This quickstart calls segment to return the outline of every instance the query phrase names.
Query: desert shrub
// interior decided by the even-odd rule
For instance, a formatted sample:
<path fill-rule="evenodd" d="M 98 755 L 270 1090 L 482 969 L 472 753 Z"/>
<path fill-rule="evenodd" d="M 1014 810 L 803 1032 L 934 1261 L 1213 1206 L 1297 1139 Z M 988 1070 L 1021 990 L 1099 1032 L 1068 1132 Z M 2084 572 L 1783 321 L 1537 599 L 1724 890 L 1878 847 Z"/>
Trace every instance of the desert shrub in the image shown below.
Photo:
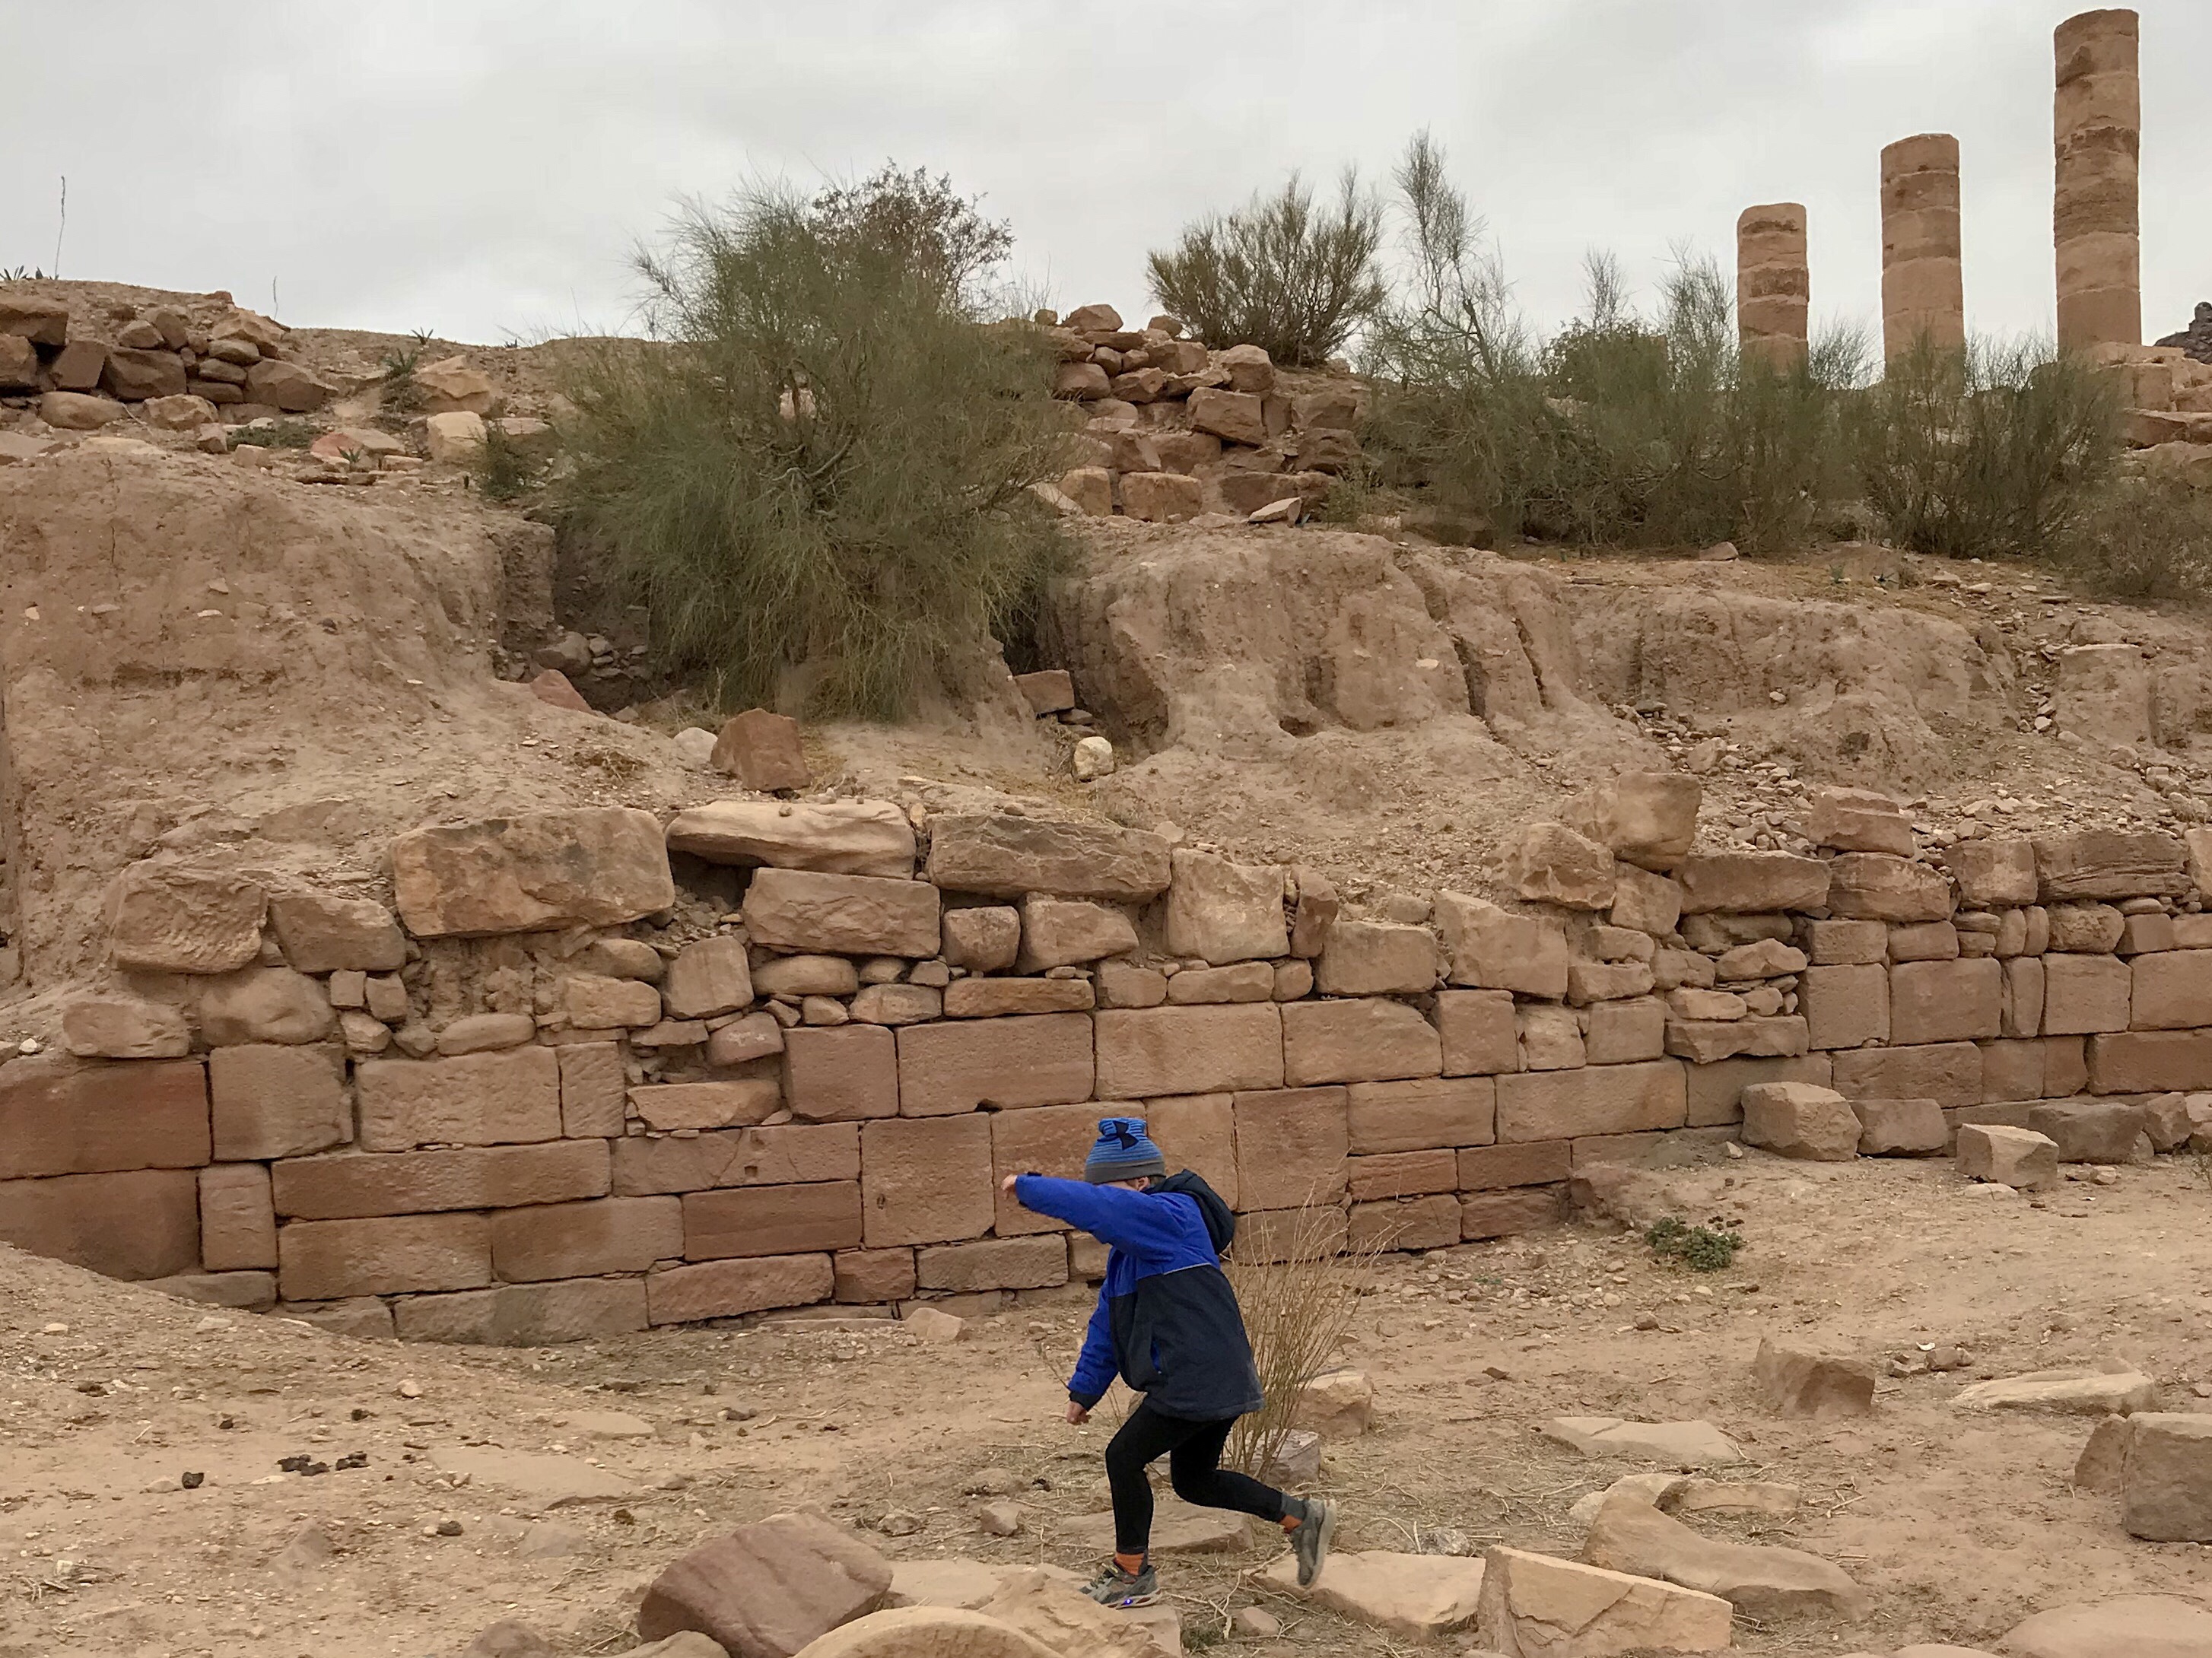
<path fill-rule="evenodd" d="M 485 422 L 483 442 L 469 466 L 475 488 L 488 499 L 501 502 L 512 501 L 531 492 L 541 483 L 546 465 L 508 434 L 501 422 L 495 419 Z"/>
<path fill-rule="evenodd" d="M 2091 590 L 2118 599 L 2212 603 L 2212 495 L 2172 477 L 2120 476 L 2109 480 L 2049 549 L 2052 562 Z"/>
<path fill-rule="evenodd" d="M 1732 1264 L 1745 1241 L 1736 1233 L 1700 1225 L 1690 1225 L 1674 1217 L 1663 1217 L 1650 1224 L 1644 1234 L 1645 1242 L 1659 1258 L 1678 1260 L 1695 1272 L 1707 1272 L 1723 1270 Z"/>
<path fill-rule="evenodd" d="M 2112 477 L 2120 446 L 2118 397 L 2110 378 L 2088 363 L 2057 355 L 2044 342 L 1975 340 L 1963 352 L 1922 343 L 1890 361 L 1881 380 L 1850 398 L 1844 427 L 1862 491 L 1896 543 L 1918 552 L 1960 557 L 2018 556 L 2045 553 L 2081 527 Z"/>
<path fill-rule="evenodd" d="M 381 376 L 379 388 L 378 418 L 382 424 L 404 424 L 407 417 L 421 410 L 425 398 L 415 374 L 433 337 L 428 331 L 417 331 L 410 347 L 397 347 L 384 354 L 380 362 Z"/>
<path fill-rule="evenodd" d="M 810 201 L 775 187 L 750 189 L 725 209 L 687 210 L 665 251 L 639 256 L 656 346 L 613 341 L 577 355 L 567 389 L 576 410 L 562 434 L 570 462 L 556 489 L 569 530 L 599 549 L 615 584 L 649 609 L 652 641 L 666 672 L 697 682 L 720 703 L 765 702 L 816 713 L 899 714 L 931 684 L 956 684 L 996 621 L 1026 601 L 1061 556 L 1056 524 L 1027 489 L 1066 468 L 1066 415 L 1048 396 L 1048 349 L 1036 329 L 981 325 L 969 295 L 983 255 L 1004 245 L 968 203 L 947 220 L 946 190 L 890 171 L 864 186 Z"/>
<path fill-rule="evenodd" d="M 960 197 L 945 174 L 932 178 L 924 167 L 905 172 L 889 161 L 874 174 L 860 183 L 833 185 L 814 197 L 808 215 L 812 228 L 832 251 L 862 260 L 888 256 L 902 263 L 910 275 L 937 288 L 949 303 L 976 310 L 988 303 L 993 288 L 988 277 L 1008 258 L 1013 242 L 1010 226 L 982 216 L 979 197 Z"/>
<path fill-rule="evenodd" d="M 1442 151 L 1425 134 L 1416 136 L 1395 173 L 1407 223 L 1405 269 L 1395 298 L 1368 330 L 1366 366 L 1381 383 L 1370 435 L 1384 481 L 1427 494 L 1454 512 L 1480 515 L 1503 533 L 1615 545 L 1699 544 L 1728 538 L 1757 552 L 1802 535 L 1835 483 L 1838 392 L 1864 374 L 1864 337 L 1848 329 L 1824 335 L 1803 361 L 1778 366 L 1738 348 L 1733 293 L 1717 262 L 1681 252 L 1662 285 L 1656 316 L 1641 317 L 1628 305 L 1617 266 L 1601 255 L 1589 260 L 1584 313 L 1549 341 L 1539 341 L 1512 307 L 1508 283 L 1480 225 L 1446 178 Z"/>
<path fill-rule="evenodd" d="M 1294 174 L 1273 197 L 1255 195 L 1245 207 L 1225 215 L 1211 215 L 1185 228 L 1176 247 L 1151 253 L 1147 261 L 1152 295 L 1200 338 L 1223 346 L 1247 343 L 1261 346 L 1278 364 L 1316 366 L 1334 355 L 1383 305 L 1386 292 L 1376 259 L 1385 237 L 1382 207 L 1349 168 L 1342 174 L 1334 205 L 1317 205 L 1314 190 Z"/>
<path fill-rule="evenodd" d="M 1238 1418 L 1224 1451 L 1223 1465 L 1256 1477 L 1277 1455 L 1291 1428 L 1301 1388 L 1332 1368 L 1376 1257 L 1394 1244 L 1387 1236 L 1354 1252 L 1341 1253 L 1342 1211 L 1310 1202 L 1282 1224 L 1288 1230 L 1273 1234 L 1285 1260 L 1268 1263 L 1244 1261 L 1232 1249 L 1224 1266 L 1239 1301 L 1266 1400 L 1263 1409 Z"/>

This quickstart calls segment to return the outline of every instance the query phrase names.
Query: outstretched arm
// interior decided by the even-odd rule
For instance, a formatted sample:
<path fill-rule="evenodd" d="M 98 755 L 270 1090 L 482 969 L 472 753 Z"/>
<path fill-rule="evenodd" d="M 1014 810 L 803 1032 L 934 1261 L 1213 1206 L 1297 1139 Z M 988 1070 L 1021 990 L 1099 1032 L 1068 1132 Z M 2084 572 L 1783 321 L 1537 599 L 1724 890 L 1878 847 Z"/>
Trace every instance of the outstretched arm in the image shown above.
<path fill-rule="evenodd" d="M 1012 1193 L 1024 1207 L 1077 1226 L 1110 1245 L 1140 1259 L 1170 1254 L 1180 1242 L 1181 1233 L 1170 1205 L 1159 1198 L 1134 1191 L 1024 1173 L 1014 1178 Z"/>

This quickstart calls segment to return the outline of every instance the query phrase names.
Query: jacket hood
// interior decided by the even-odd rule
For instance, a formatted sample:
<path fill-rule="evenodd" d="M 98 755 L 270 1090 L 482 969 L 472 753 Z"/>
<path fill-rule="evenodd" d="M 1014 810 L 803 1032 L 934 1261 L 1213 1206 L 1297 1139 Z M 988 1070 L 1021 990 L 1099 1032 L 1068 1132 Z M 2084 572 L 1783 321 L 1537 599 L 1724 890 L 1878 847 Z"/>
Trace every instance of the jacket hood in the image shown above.
<path fill-rule="evenodd" d="M 1149 1190 L 1190 1196 L 1197 1202 L 1217 1255 L 1225 1251 L 1234 1239 L 1237 1220 L 1229 1206 L 1199 1175 L 1187 1169 L 1154 1183 Z"/>

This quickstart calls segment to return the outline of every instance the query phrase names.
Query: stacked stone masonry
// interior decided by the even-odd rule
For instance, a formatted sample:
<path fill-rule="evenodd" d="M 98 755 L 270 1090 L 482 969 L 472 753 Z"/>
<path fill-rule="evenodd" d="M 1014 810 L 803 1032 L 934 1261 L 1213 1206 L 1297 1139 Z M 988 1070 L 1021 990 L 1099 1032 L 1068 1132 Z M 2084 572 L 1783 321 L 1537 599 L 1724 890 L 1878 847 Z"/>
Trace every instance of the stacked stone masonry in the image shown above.
<path fill-rule="evenodd" d="M 1038 313 L 1060 359 L 1054 383 L 1055 395 L 1079 404 L 1086 415 L 1078 465 L 1060 480 L 1056 494 L 1063 512 L 1160 522 L 1182 521 L 1212 512 L 1294 521 L 1321 502 L 1335 480 L 1360 454 L 1356 432 L 1364 392 L 1348 374 L 1302 374 L 1295 384 L 1279 372 L 1264 349 L 1246 343 L 1216 349 L 1188 337 L 1179 320 L 1158 316 L 1142 329 L 1127 328 L 1112 307 L 1091 304 L 1062 317 Z"/>
<path fill-rule="evenodd" d="M 1141 1113 L 1173 1162 L 1200 1172 L 1245 1218 L 1239 1249 L 1264 1259 L 1302 1207 L 1320 1206 L 1350 1247 L 1423 1249 L 1538 1229 L 1560 1218 L 1569 1181 L 1592 1166 L 1744 1133 L 1744 1097 L 1834 1091 L 1863 1120 L 1862 1150 L 1937 1153 L 1961 1126 L 2035 1129 L 2065 1157 L 2118 1159 L 2187 1144 L 2198 1103 L 2166 1097 L 2212 1089 L 2212 838 L 2098 831 L 1955 844 L 1925 857 L 1904 812 L 1855 789 L 1822 795 L 1808 824 L 1822 855 L 1692 852 L 1698 793 L 1676 774 L 1623 774 L 1509 848 L 1506 901 L 1441 893 L 1421 922 L 1341 906 L 1308 869 L 1245 863 L 1136 830 L 1017 815 L 950 814 L 915 823 L 884 802 L 723 800 L 667 824 L 643 812 L 601 807 L 416 830 L 393 843 L 389 889 L 376 893 L 268 890 L 251 876 L 163 857 L 117 876 L 108 905 L 112 984 L 67 1006 L 65 1051 L 0 1067 L 0 1238 L 125 1278 L 355 1330 L 455 1341 L 546 1342 L 816 1303 L 893 1304 L 1048 1288 L 1101 1270 L 1103 1252 L 1018 1207 L 996 1183 L 1022 1170 L 1073 1175 L 1105 1111 Z"/>

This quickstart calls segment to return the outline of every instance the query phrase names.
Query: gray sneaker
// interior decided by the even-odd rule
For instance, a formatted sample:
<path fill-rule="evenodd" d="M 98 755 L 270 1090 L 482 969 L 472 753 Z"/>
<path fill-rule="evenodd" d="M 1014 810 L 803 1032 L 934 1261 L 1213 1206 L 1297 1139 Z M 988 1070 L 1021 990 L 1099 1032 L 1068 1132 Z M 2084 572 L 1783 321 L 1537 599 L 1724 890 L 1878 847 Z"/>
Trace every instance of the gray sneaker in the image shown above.
<path fill-rule="evenodd" d="M 1161 1600 L 1156 1574 L 1148 1559 L 1136 1574 L 1128 1573 L 1110 1559 L 1094 1579 L 1085 1585 L 1084 1594 L 1103 1605 L 1115 1608 L 1132 1608 L 1152 1605 Z"/>
<path fill-rule="evenodd" d="M 1304 1499 L 1302 1521 L 1290 1534 L 1297 1563 L 1297 1581 L 1299 1588 L 1310 1588 L 1318 1579 L 1328 1555 L 1336 1516 L 1336 1504 L 1325 1498 Z"/>

